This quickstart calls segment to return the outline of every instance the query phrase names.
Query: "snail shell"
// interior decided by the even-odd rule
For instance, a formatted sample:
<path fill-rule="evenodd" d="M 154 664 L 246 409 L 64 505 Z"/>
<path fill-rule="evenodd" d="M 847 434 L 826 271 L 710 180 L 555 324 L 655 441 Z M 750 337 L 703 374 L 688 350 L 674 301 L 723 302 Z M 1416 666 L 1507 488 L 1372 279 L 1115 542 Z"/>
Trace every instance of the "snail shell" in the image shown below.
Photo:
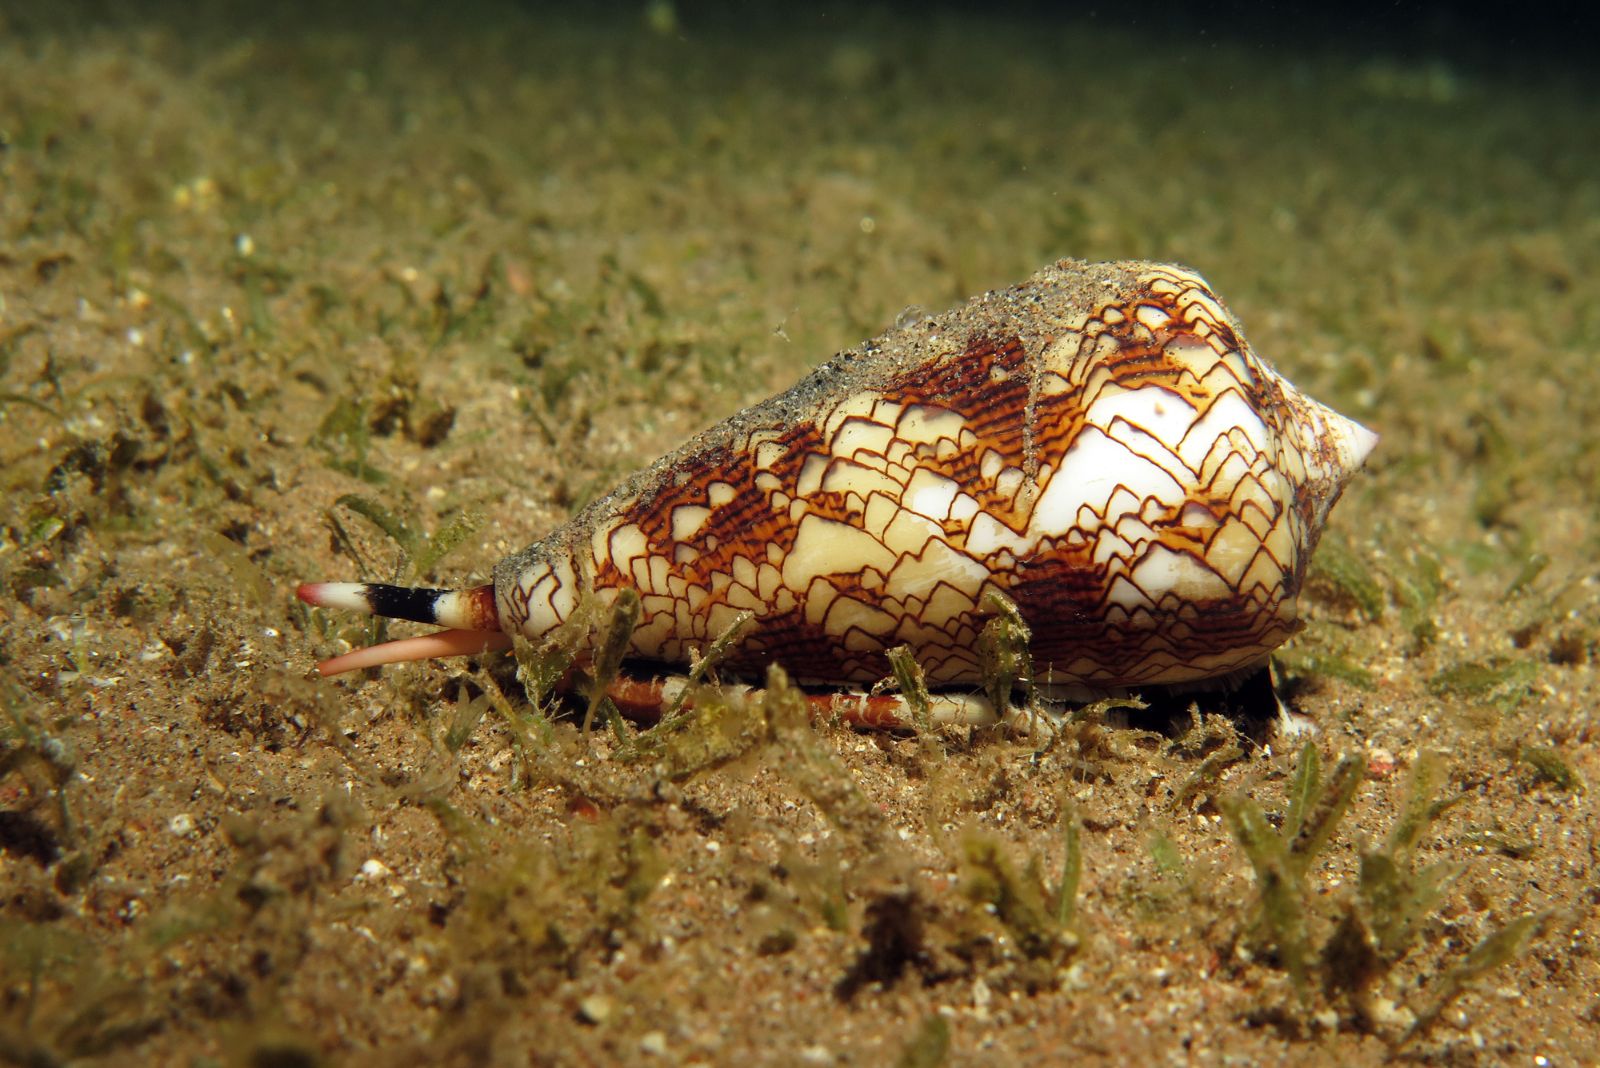
<path fill-rule="evenodd" d="M 540 640 L 572 614 L 586 592 L 605 600 L 631 586 L 642 600 L 631 656 L 684 664 L 748 611 L 754 615 L 723 667 L 753 675 L 775 660 L 804 682 L 866 684 L 890 674 L 886 650 L 908 645 L 933 685 L 979 682 L 978 638 L 991 590 L 1012 598 L 1031 629 L 1036 678 L 1097 688 L 1177 683 L 1227 674 L 1256 663 L 1293 633 L 1304 572 L 1333 504 L 1376 442 L 1376 435 L 1300 393 L 1252 351 L 1234 319 L 1198 273 L 1172 264 L 1061 261 L 1014 286 L 896 328 L 828 361 L 792 388 L 696 436 L 495 569 L 493 586 L 464 591 L 415 591 L 361 584 L 311 584 L 300 589 L 304 600 L 454 625 L 443 643 L 378 646 L 326 662 L 325 673 L 394 660 L 508 645 L 510 631 Z"/>

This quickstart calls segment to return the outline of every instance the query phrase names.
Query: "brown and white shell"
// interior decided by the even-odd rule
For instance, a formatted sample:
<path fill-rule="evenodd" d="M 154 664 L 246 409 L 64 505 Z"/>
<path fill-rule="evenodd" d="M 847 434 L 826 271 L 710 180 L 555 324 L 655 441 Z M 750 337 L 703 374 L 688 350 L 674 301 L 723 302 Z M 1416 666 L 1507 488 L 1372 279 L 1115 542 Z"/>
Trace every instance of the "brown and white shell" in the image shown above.
<path fill-rule="evenodd" d="M 603 601 L 631 586 L 642 598 L 632 656 L 684 664 L 747 611 L 754 615 L 723 667 L 750 675 L 777 661 L 803 682 L 868 684 L 890 674 L 886 650 L 908 645 L 932 685 L 977 683 L 981 676 L 977 644 L 990 590 L 1012 598 L 1030 628 L 1036 678 L 1097 688 L 1173 683 L 1224 675 L 1258 662 L 1294 631 L 1304 571 L 1333 504 L 1377 440 L 1374 434 L 1300 393 L 1253 352 L 1236 322 L 1198 273 L 1172 264 L 1058 262 L 1017 285 L 887 332 L 825 362 L 796 386 L 705 431 L 496 568 L 492 593 L 441 593 L 437 611 L 410 616 L 541 639 L 567 618 L 590 591 Z M 355 605 L 358 598 L 304 595 L 315 603 Z"/>
<path fill-rule="evenodd" d="M 1377 437 L 1298 391 L 1258 357 L 1202 276 L 1174 264 L 1060 262 L 1021 283 L 889 332 L 834 357 L 792 388 L 707 430 L 494 569 L 494 584 L 465 590 L 415 590 L 366 584 L 306 584 L 298 592 L 309 603 L 445 624 L 453 630 L 352 652 L 319 665 L 327 675 L 375 664 L 510 646 L 510 633 L 545 639 L 590 596 L 606 604 L 626 588 L 637 590 L 643 610 L 628 651 L 636 658 L 683 664 L 748 612 L 753 615 L 722 667 L 751 676 L 776 661 L 810 684 L 866 684 L 890 674 L 886 651 L 907 645 L 933 686 L 981 682 L 977 642 L 993 591 L 1011 597 L 1032 632 L 1035 678 L 1061 686 L 1100 689 L 1212 679 L 1257 664 L 1296 629 L 1296 598 L 1329 511 Z"/>

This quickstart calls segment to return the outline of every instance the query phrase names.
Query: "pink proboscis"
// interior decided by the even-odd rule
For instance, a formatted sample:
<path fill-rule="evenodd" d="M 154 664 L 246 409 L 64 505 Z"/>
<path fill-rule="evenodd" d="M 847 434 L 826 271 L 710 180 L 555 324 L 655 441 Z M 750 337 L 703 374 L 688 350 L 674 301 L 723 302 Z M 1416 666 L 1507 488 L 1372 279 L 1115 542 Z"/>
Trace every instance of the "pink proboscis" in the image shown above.
<path fill-rule="evenodd" d="M 317 663 L 317 671 L 324 677 L 375 666 L 450 656 L 479 654 L 488 651 L 502 651 L 512 649 L 513 637 L 502 632 L 452 629 L 387 642 L 359 649 Z"/>

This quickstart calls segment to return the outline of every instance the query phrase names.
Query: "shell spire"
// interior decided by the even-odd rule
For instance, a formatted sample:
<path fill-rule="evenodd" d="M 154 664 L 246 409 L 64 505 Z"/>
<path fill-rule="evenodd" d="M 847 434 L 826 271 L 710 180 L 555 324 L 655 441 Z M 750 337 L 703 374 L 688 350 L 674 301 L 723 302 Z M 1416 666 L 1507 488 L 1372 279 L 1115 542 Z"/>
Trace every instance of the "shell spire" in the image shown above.
<path fill-rule="evenodd" d="M 1290 432 L 1298 439 L 1297 449 L 1307 458 L 1307 474 L 1300 494 L 1312 502 L 1315 509 L 1312 526 L 1319 532 L 1344 488 L 1365 463 L 1379 440 L 1376 433 L 1318 402 L 1296 392 L 1295 399 L 1305 407 L 1299 417 L 1289 423 Z"/>
<path fill-rule="evenodd" d="M 888 675 L 887 650 L 908 645 L 933 685 L 968 685 L 982 678 L 976 642 L 994 592 L 1012 599 L 1030 626 L 1037 675 L 1057 683 L 1102 688 L 1174 683 L 1228 674 L 1257 663 L 1294 631 L 1303 576 L 1330 509 L 1377 441 L 1374 434 L 1300 393 L 1253 352 L 1232 316 L 1197 273 L 1168 264 L 1059 262 L 1019 284 L 890 331 L 824 363 L 797 385 L 699 435 L 494 569 L 492 628 L 484 588 L 471 594 L 479 614 L 448 620 L 451 647 L 507 643 L 514 631 L 537 641 L 570 617 L 586 594 L 605 601 L 630 586 L 641 595 L 641 618 L 628 651 L 639 659 L 684 664 L 747 611 L 754 616 L 723 665 L 745 675 L 778 661 L 803 681 L 835 685 L 869 683 Z M 369 594 L 313 594 L 342 584 L 302 587 L 303 599 L 387 613 Z M 324 672 L 381 661 L 373 655 L 324 663 Z"/>

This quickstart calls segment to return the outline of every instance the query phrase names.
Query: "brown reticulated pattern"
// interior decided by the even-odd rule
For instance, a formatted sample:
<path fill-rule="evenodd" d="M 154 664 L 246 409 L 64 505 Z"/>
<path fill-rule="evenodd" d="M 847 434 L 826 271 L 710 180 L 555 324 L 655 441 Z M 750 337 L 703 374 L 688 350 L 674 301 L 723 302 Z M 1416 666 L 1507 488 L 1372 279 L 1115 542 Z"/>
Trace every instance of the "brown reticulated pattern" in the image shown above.
<path fill-rule="evenodd" d="M 749 610 L 756 617 L 726 666 L 753 674 L 775 659 L 804 681 L 870 682 L 889 674 L 885 650 L 908 644 L 933 683 L 978 682 L 977 640 L 991 589 L 1014 599 L 1031 628 L 1040 678 L 1101 686 L 1169 682 L 1221 674 L 1256 661 L 1293 631 L 1294 600 L 1315 534 L 1300 496 L 1305 467 L 1282 423 L 1297 417 L 1299 394 L 1257 361 L 1216 299 L 1192 273 L 1157 267 L 1066 316 L 1057 310 L 1041 332 L 1013 315 L 1032 296 L 1019 286 L 982 311 L 932 319 L 896 362 L 878 365 L 872 343 L 850 356 L 870 373 L 842 364 L 714 431 L 627 486 L 543 548 L 569 551 L 597 590 L 637 588 L 643 608 L 633 651 L 656 660 L 684 661 Z"/>

